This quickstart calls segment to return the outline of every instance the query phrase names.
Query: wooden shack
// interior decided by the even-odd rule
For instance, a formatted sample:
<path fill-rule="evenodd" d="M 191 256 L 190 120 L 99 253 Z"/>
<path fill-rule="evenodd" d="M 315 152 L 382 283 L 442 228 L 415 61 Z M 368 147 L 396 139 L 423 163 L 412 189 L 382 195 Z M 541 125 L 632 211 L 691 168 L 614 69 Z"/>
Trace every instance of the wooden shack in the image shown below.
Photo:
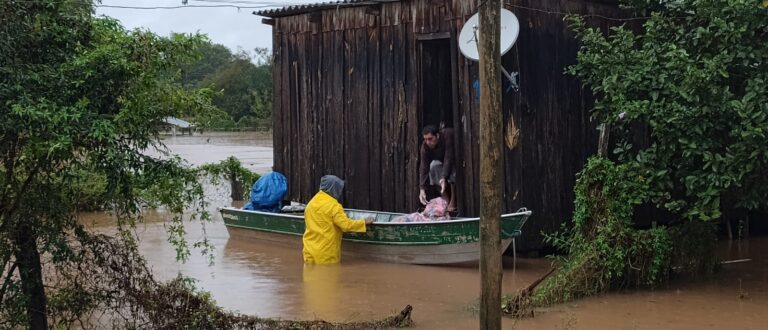
<path fill-rule="evenodd" d="M 479 116 L 478 63 L 465 58 L 458 49 L 457 37 L 465 21 L 477 12 L 477 0 L 348 0 L 337 2 L 294 6 L 257 12 L 273 27 L 274 83 L 274 169 L 285 174 L 289 181 L 289 198 L 306 203 L 317 191 L 320 176 L 334 174 L 346 179 L 344 207 L 414 213 L 418 207 L 418 169 L 422 127 L 427 124 L 441 124 L 455 129 L 458 143 L 458 207 L 462 215 L 479 215 Z M 504 210 L 509 213 L 525 206 L 535 213 L 524 229 L 523 249 L 541 248 L 541 233 L 555 230 L 572 215 L 575 175 L 596 150 L 598 134 L 595 123 L 590 121 L 591 94 L 576 78 L 564 74 L 565 68 L 575 62 L 579 44 L 563 19 L 566 13 L 584 15 L 590 24 L 603 27 L 617 24 L 612 18 L 622 16 L 615 1 L 555 0 L 506 0 L 503 5 L 518 17 L 521 29 L 517 43 L 502 59 L 506 70 L 519 72 L 520 91 L 513 90 L 507 81 L 503 83 L 503 104 L 505 135 L 504 158 Z"/>

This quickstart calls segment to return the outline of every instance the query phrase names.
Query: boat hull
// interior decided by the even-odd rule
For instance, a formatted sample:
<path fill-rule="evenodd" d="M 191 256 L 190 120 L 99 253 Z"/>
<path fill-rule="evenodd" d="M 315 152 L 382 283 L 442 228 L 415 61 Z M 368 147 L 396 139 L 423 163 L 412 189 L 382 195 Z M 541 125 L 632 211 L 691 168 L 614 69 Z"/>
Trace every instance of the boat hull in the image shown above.
<path fill-rule="evenodd" d="M 342 256 L 384 262 L 415 264 L 449 264 L 473 262 L 479 260 L 480 254 L 479 231 L 479 220 L 475 218 L 436 222 L 400 223 L 378 222 L 370 226 L 367 233 L 349 233 L 344 235 L 342 245 Z M 302 215 L 278 214 L 249 211 L 231 208 L 221 208 L 221 212 L 231 237 L 252 240 L 300 249 L 302 245 L 302 237 L 304 230 L 304 221 Z M 520 229 L 530 215 L 530 211 L 506 215 L 502 216 L 501 252 L 505 251 L 515 238 L 521 234 Z M 354 210 L 346 211 L 352 217 L 362 217 L 373 216 L 378 220 L 390 220 L 400 214 Z"/>

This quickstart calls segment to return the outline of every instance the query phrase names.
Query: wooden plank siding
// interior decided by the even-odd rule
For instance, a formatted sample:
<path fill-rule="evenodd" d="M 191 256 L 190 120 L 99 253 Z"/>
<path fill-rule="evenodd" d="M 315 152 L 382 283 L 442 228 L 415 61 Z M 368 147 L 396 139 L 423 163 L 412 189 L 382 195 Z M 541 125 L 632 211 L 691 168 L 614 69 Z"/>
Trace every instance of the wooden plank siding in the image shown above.
<path fill-rule="evenodd" d="M 335 174 L 347 180 L 343 203 L 346 207 L 396 212 L 414 212 L 418 207 L 418 173 L 420 137 L 420 84 L 430 77 L 420 77 L 421 39 L 450 35 L 454 97 L 453 122 L 457 144 L 458 205 L 462 215 L 475 216 L 479 213 L 479 96 L 474 84 L 478 77 L 478 64 L 461 56 L 455 40 L 463 24 L 476 10 L 477 1 L 455 0 L 404 0 L 369 6 L 341 7 L 275 18 L 273 29 L 274 73 L 274 127 L 275 169 L 285 174 L 289 181 L 289 199 L 306 203 L 317 191 L 320 177 L 325 174 Z M 588 119 L 593 97 L 574 77 L 564 75 L 565 68 L 575 62 L 579 44 L 564 22 L 562 12 L 619 17 L 623 15 L 611 1 L 543 0 L 507 0 L 504 5 L 520 19 L 521 30 L 517 43 L 502 59 L 507 71 L 520 73 L 520 91 L 503 91 L 504 128 L 513 119 L 520 133 L 518 146 L 511 150 L 504 145 L 504 208 L 507 213 L 524 206 L 535 213 L 523 231 L 523 248 L 530 249 L 541 248 L 540 231 L 551 232 L 572 216 L 575 175 L 596 150 L 597 138 L 596 125 Z M 587 20 L 593 26 L 605 27 L 618 23 L 594 16 Z"/>

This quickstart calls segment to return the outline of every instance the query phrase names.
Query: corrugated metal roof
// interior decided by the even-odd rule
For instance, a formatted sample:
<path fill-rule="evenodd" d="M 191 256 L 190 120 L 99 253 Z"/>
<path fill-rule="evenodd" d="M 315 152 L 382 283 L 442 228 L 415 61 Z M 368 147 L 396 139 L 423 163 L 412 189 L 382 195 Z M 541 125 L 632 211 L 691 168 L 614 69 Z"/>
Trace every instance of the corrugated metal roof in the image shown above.
<path fill-rule="evenodd" d="M 401 0 L 340 0 L 336 1 L 332 1 L 316 3 L 295 5 L 280 8 L 268 9 L 253 12 L 253 14 L 268 17 L 280 17 L 301 14 L 326 9 L 331 9 L 358 6 L 365 6 L 391 2 L 396 2 Z"/>
<path fill-rule="evenodd" d="M 163 120 L 165 123 L 176 126 L 182 128 L 188 128 L 193 125 L 192 124 L 184 120 L 174 117 L 165 117 Z"/>

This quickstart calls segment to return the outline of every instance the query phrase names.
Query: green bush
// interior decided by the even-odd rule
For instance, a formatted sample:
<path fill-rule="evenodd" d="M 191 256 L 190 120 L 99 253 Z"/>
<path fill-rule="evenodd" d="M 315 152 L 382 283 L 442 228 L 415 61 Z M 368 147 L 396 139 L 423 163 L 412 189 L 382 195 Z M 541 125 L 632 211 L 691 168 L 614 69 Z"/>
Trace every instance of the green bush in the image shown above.
<path fill-rule="evenodd" d="M 230 182 L 235 182 L 235 184 L 241 184 L 245 187 L 244 192 L 244 198 L 248 200 L 250 192 L 250 188 L 260 177 L 260 175 L 249 170 L 242 166 L 241 162 L 233 156 L 227 157 L 227 159 L 215 164 L 203 164 L 199 169 L 201 172 L 210 174 L 215 182 L 222 179 L 228 180 Z"/>

